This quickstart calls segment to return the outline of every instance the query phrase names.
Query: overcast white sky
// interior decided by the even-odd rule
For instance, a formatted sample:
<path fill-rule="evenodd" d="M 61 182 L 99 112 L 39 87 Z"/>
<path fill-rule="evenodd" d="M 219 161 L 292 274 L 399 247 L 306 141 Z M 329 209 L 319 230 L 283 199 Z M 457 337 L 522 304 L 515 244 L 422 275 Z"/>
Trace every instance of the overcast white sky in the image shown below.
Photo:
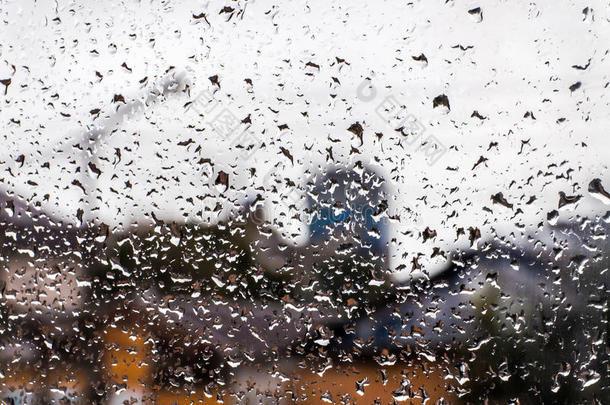
<path fill-rule="evenodd" d="M 160 218 L 214 223 L 219 215 L 195 215 L 206 206 L 214 207 L 218 201 L 241 203 L 267 186 L 265 176 L 269 171 L 303 185 L 306 171 L 326 167 L 327 148 L 332 147 L 336 164 L 348 165 L 360 159 L 384 175 L 392 192 L 391 212 L 408 205 L 420 215 L 419 231 L 428 226 L 439 232 L 435 242 L 403 235 L 412 223 L 395 225 L 394 267 L 403 253 L 430 253 L 432 246 L 463 247 L 465 239 L 455 242 L 456 227 L 479 226 L 485 235 L 518 233 L 535 228 L 558 203 L 558 192 L 584 196 L 573 211 L 561 212 L 565 221 L 577 213 L 592 215 L 607 212 L 608 206 L 587 194 L 587 185 L 596 176 L 609 189 L 608 85 L 610 30 L 608 7 L 600 1 L 544 2 L 470 1 L 342 1 L 276 2 L 256 0 L 247 2 L 193 1 L 143 2 L 95 1 L 57 6 L 51 2 L 3 1 L 0 6 L 0 79 L 12 78 L 6 95 L 1 95 L 0 187 L 66 221 L 75 222 L 78 208 L 88 205 L 74 180 L 85 181 L 75 170 L 84 160 L 83 152 L 71 146 L 79 143 L 85 133 L 114 114 L 113 96 L 120 93 L 127 102 L 146 99 L 149 89 L 164 78 L 169 67 L 182 74 L 191 94 L 173 94 L 125 120 L 113 133 L 104 135 L 94 149 L 101 175 L 96 183 L 99 210 L 85 216 L 120 227 L 142 219 L 145 213 L 153 212 Z M 220 86 L 214 98 L 240 119 L 251 116 L 254 149 L 247 160 L 236 146 L 238 131 L 224 138 L 208 121 L 184 105 L 203 91 L 216 89 L 207 77 L 218 75 Z M 390 95 L 426 127 L 424 138 L 432 134 L 448 150 L 436 164 L 430 166 L 424 153 L 377 115 L 376 108 Z M 292 217 L 290 190 L 279 187 L 279 194 L 266 193 L 267 203 L 287 240 L 304 243 L 304 225 Z M 358 98 L 358 86 L 368 77 L 377 94 L 371 100 Z M 232 189 L 225 193 L 213 183 L 220 171 L 229 172 Z M 450 112 L 433 107 L 433 99 L 443 93 L 449 98 Z M 514 206 L 512 210 L 491 202 L 490 196 L 499 192 Z M 364 127 L 363 143 L 346 129 L 357 121 Z M 280 151 L 280 146 L 292 152 L 294 164 Z M 219 13 L 228 3 L 235 11 Z M 423 53 L 428 63 L 412 59 Z M 481 156 L 489 160 L 472 169 Z M 468 13 L 479 6 L 483 16 Z M 485 120 L 470 117 L 476 110 Z M 214 166 L 198 163 L 210 158 Z M 350 154 L 353 146 L 362 152 Z M 99 116 L 89 111 L 100 108 Z"/>

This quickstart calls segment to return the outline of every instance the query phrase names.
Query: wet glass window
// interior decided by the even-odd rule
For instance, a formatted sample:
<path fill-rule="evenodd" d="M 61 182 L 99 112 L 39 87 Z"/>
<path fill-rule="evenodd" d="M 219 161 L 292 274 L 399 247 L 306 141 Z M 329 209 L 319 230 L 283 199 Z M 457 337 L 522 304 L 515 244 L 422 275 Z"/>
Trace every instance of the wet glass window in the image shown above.
<path fill-rule="evenodd" d="M 608 137 L 610 13 L 604 2 L 308 1 L 227 0 L 55 2 L 0 0 L 0 404 L 490 404 L 610 404 L 610 142 Z"/>

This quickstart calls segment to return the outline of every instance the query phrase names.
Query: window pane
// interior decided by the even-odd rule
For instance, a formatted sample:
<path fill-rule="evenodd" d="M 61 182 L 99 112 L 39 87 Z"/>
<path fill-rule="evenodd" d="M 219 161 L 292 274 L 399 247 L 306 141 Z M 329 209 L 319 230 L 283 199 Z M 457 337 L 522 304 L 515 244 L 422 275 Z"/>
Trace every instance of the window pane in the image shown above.
<path fill-rule="evenodd" d="M 607 86 L 609 18 L 605 3 L 410 2 L 130 1 L 42 2 L 0 1 L 0 295 L 0 404 L 379 403 L 596 403 L 609 403 L 610 193 Z"/>

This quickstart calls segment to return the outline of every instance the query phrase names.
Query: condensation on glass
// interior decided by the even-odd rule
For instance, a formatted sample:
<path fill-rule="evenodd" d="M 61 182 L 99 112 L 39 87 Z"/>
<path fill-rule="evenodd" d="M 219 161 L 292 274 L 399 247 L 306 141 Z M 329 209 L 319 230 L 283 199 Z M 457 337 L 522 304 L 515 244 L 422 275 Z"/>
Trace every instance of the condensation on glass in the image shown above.
<path fill-rule="evenodd" d="M 0 404 L 341 404 L 610 403 L 609 276 L 610 187 L 608 126 L 609 8 L 602 2 L 365 2 L 179 1 L 39 2 L 29 0 L 0 2 Z"/>

